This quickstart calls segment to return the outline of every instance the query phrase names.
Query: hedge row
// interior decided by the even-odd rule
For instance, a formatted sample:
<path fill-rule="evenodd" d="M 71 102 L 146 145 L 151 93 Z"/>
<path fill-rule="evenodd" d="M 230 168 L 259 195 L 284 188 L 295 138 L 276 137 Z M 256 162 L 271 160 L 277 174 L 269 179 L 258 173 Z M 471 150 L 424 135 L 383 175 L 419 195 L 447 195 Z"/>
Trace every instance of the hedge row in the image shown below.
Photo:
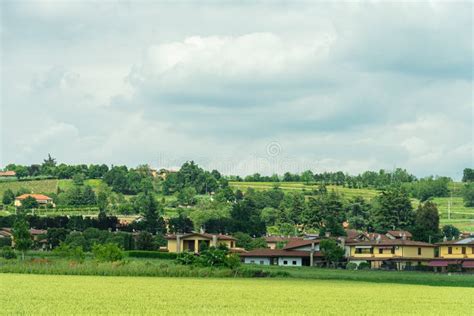
<path fill-rule="evenodd" d="M 177 254 L 168 252 L 152 251 L 132 250 L 133 251 L 128 251 L 124 252 L 126 253 L 128 257 L 137 258 L 148 258 L 167 259 L 175 259 L 177 258 Z"/>

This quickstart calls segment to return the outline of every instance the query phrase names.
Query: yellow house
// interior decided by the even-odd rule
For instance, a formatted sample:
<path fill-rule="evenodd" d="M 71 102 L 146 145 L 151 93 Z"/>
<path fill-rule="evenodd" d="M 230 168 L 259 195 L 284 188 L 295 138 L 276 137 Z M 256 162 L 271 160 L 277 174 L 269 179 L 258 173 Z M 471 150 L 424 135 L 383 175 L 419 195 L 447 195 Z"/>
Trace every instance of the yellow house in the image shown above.
<path fill-rule="evenodd" d="M 403 270 L 418 266 L 426 266 L 430 260 L 434 259 L 435 251 L 435 245 L 423 242 L 399 239 L 392 239 L 388 240 L 380 240 L 351 243 L 345 245 L 350 248 L 348 261 L 358 264 L 365 262 L 369 263 L 372 269 L 377 269 L 381 268 Z"/>
<path fill-rule="evenodd" d="M 446 241 L 438 244 L 439 254 L 437 258 L 430 263 L 430 266 L 437 268 L 441 268 L 441 271 L 443 271 L 450 265 L 457 266 L 458 268 L 469 269 L 474 269 L 474 237 L 470 237 L 462 239 Z"/>
<path fill-rule="evenodd" d="M 236 248 L 236 239 L 231 236 L 218 234 L 198 233 L 189 233 L 185 234 L 181 234 L 169 235 L 166 238 L 168 242 L 168 246 L 167 247 L 169 252 L 179 253 L 185 251 L 195 252 L 199 252 L 203 244 L 208 247 L 213 246 L 217 246 L 220 244 L 224 244 L 230 249 Z"/>

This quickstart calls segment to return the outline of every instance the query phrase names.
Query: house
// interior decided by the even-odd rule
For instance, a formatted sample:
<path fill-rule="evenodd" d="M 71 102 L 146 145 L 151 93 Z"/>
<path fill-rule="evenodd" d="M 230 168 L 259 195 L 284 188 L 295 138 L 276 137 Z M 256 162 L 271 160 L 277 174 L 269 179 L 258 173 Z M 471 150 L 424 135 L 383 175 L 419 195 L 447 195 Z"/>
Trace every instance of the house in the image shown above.
<path fill-rule="evenodd" d="M 38 229 L 32 228 L 30 228 L 29 231 L 31 238 L 34 243 L 35 247 L 45 250 L 47 248 L 48 242 L 46 237 L 47 233 L 47 230 Z M 12 248 L 15 244 L 12 231 L 12 228 L 2 228 L 0 231 L 0 239 L 3 238 L 9 238 L 11 243 Z"/>
<path fill-rule="evenodd" d="M 53 202 L 53 199 L 45 195 L 41 194 L 24 194 L 15 198 L 14 205 L 18 207 L 22 206 L 22 201 L 28 197 L 32 197 L 33 198 L 37 201 L 40 206 L 45 205 L 43 206 L 50 205 L 55 206 Z"/>
<path fill-rule="evenodd" d="M 324 264 L 324 259 L 319 247 L 320 239 L 313 239 L 291 238 L 288 242 L 282 249 L 258 249 L 241 254 L 240 255 L 244 263 L 248 263 L 268 265 L 293 266 L 320 266 Z"/>
<path fill-rule="evenodd" d="M 307 251 L 290 250 L 280 249 L 274 249 L 265 248 L 253 250 L 245 253 L 240 254 L 240 257 L 243 258 L 243 262 L 247 264 L 272 265 L 285 266 L 309 266 L 310 262 L 311 252 Z M 322 256 L 320 252 L 313 252 L 313 258 L 317 258 L 320 260 Z"/>
<path fill-rule="evenodd" d="M 198 253 L 203 245 L 210 246 L 218 246 L 219 244 L 223 244 L 227 246 L 231 251 L 235 250 L 237 252 L 241 250 L 236 247 L 236 239 L 231 236 L 226 235 L 216 234 L 201 233 L 191 232 L 193 233 L 181 234 L 177 234 L 167 235 L 166 238 L 168 242 L 167 248 L 169 252 L 179 253 L 181 252 L 188 251 Z"/>
<path fill-rule="evenodd" d="M 264 238 L 267 244 L 267 247 L 271 249 L 275 249 L 280 248 L 289 242 L 289 241 L 298 239 L 302 239 L 303 238 L 295 237 L 273 236 L 265 236 Z"/>
<path fill-rule="evenodd" d="M 15 171 L 11 171 L 7 170 L 8 171 L 0 171 L 0 178 L 3 178 L 16 177 L 16 173 Z"/>
<path fill-rule="evenodd" d="M 428 266 L 429 261 L 433 260 L 436 246 L 428 243 L 401 239 L 394 239 L 382 240 L 381 238 L 374 241 L 365 241 L 345 244 L 351 249 L 347 255 L 348 262 L 353 262 L 359 265 L 360 263 L 365 262 L 370 264 L 371 268 L 376 269 L 380 268 L 401 270 L 410 269 L 413 267 L 421 268 L 421 266 Z"/>
<path fill-rule="evenodd" d="M 468 238 L 449 240 L 449 241 L 445 239 L 443 242 L 438 244 L 439 253 L 437 257 L 428 264 L 431 266 L 437 271 L 445 272 L 449 265 L 456 270 L 466 269 L 470 271 L 474 271 L 474 237 L 468 237 Z"/>

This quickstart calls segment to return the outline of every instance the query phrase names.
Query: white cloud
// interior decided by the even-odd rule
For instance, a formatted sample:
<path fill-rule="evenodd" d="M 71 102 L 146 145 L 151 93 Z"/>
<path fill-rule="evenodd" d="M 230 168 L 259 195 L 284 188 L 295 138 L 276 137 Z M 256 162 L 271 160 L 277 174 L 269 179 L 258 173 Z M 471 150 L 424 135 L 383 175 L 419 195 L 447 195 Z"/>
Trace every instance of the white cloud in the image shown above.
<path fill-rule="evenodd" d="M 313 3 L 275 5 L 271 2 L 245 5 L 208 3 L 203 5 L 142 2 L 92 2 L 68 4 L 55 1 L 38 1 L 33 3 L 2 2 L 2 67 L 1 72 L 2 118 L 2 153 L 0 164 L 38 162 L 49 152 L 66 162 L 96 162 L 176 166 L 188 159 L 194 159 L 206 166 L 233 173 L 300 171 L 305 169 L 359 172 L 368 169 L 403 167 L 419 175 L 444 174 L 457 177 L 462 168 L 473 164 L 472 29 L 472 4 L 466 3 Z M 276 157 L 267 156 L 267 145 L 276 141 L 282 148 Z"/>

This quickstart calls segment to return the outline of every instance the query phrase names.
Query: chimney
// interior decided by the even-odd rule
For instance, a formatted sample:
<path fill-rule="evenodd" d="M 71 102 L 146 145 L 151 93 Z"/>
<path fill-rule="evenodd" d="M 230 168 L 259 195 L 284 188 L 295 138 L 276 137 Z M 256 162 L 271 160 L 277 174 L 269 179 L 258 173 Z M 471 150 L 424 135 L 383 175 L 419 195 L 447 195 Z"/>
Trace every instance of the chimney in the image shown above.
<path fill-rule="evenodd" d="M 376 238 L 376 242 L 377 244 L 380 243 L 381 239 L 380 234 L 378 234 Z"/>
<path fill-rule="evenodd" d="M 205 232 L 204 228 L 201 226 L 200 231 L 201 234 L 204 234 Z"/>
<path fill-rule="evenodd" d="M 443 238 L 443 242 L 446 242 L 447 240 L 447 236 L 444 236 Z"/>
<path fill-rule="evenodd" d="M 404 232 L 402 235 L 402 240 L 406 240 L 406 235 Z"/>
<path fill-rule="evenodd" d="M 217 243 L 218 239 L 217 240 L 217 235 L 212 235 L 212 245 L 215 247 L 217 247 Z"/>

